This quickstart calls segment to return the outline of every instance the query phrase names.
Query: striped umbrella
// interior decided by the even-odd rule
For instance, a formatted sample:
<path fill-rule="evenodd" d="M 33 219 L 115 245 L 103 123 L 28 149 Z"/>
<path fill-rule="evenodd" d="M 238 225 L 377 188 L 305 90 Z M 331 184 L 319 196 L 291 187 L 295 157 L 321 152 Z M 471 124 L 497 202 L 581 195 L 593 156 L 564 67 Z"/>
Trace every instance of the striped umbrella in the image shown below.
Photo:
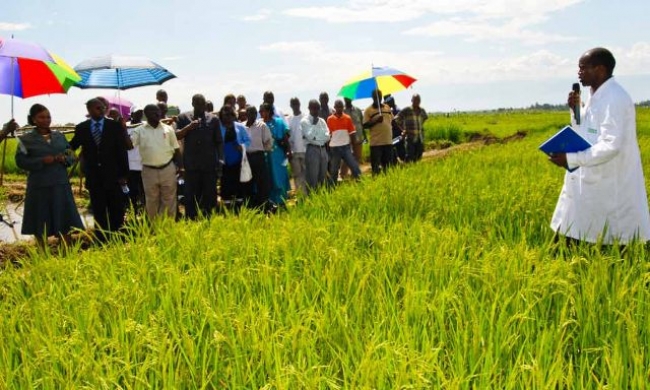
<path fill-rule="evenodd" d="M 73 69 L 81 76 L 81 80 L 75 86 L 82 89 L 93 88 L 98 88 L 124 90 L 143 86 L 154 85 L 159 85 L 167 81 L 176 77 L 166 69 L 145 57 L 133 57 L 113 55 L 100 56 L 81 62 Z"/>
<path fill-rule="evenodd" d="M 383 95 L 391 94 L 408 88 L 416 79 L 396 69 L 388 67 L 372 67 L 372 70 L 364 72 L 348 80 L 341 89 L 337 95 L 346 97 L 352 100 L 372 97 L 372 91 L 375 89 L 380 89 Z"/>

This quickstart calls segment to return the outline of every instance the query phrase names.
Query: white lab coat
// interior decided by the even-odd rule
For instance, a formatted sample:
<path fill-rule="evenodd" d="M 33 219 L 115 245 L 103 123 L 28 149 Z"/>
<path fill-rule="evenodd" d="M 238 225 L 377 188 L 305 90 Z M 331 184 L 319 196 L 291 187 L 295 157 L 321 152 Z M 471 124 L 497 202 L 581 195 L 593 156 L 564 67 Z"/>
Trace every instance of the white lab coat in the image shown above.
<path fill-rule="evenodd" d="M 566 172 L 564 183 L 551 223 L 551 229 L 568 237 L 595 243 L 602 239 L 603 244 L 611 244 L 617 241 L 623 245 L 636 238 L 645 241 L 650 240 L 650 216 L 644 178 L 636 133 L 636 122 L 635 107 L 629 95 L 612 77 L 600 86 L 588 100 L 582 112 L 580 127 L 572 117 L 572 127 L 591 143 L 592 147 L 582 152 L 566 154 L 569 168 L 580 167 L 573 172 Z"/>

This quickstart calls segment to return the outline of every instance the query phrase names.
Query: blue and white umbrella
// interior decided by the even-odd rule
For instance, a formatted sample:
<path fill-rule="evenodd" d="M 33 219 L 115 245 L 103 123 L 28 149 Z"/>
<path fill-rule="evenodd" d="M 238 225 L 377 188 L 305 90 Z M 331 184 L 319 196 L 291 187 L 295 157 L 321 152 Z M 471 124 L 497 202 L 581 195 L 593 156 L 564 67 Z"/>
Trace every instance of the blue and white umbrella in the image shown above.
<path fill-rule="evenodd" d="M 176 76 L 156 63 L 144 57 L 134 57 L 110 55 L 85 60 L 78 64 L 74 69 L 82 78 L 75 86 L 82 89 L 95 88 L 115 89 L 122 90 L 144 86 L 153 85 L 159 85 L 167 81 L 176 77 Z"/>

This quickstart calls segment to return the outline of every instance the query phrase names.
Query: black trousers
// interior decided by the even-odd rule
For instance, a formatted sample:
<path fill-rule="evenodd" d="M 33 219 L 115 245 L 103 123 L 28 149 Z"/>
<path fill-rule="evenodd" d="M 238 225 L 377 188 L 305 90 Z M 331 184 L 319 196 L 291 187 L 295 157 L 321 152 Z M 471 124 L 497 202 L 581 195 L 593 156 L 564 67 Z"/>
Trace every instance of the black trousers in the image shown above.
<path fill-rule="evenodd" d="M 406 144 L 406 160 L 404 161 L 410 162 L 414 162 L 418 161 L 422 158 L 424 147 L 422 142 L 418 139 L 408 139 L 407 137 Z"/>
<path fill-rule="evenodd" d="M 129 194 L 128 196 L 130 205 L 136 212 L 140 210 L 144 207 L 145 201 L 145 196 L 142 179 L 141 171 L 129 170 L 128 180 Z"/>
<path fill-rule="evenodd" d="M 196 219 L 200 213 L 204 216 L 208 217 L 213 213 L 216 207 L 217 195 L 217 173 L 214 171 L 203 171 L 191 170 L 185 172 L 184 178 L 185 196 L 184 200 L 185 204 L 185 217 L 192 219 Z"/>
<path fill-rule="evenodd" d="M 252 207 L 263 207 L 268 203 L 271 189 L 271 183 L 270 172 L 264 152 L 252 152 L 247 154 L 252 174 L 252 179 L 249 185 L 251 188 L 247 191 L 249 195 L 249 205 Z"/>
<path fill-rule="evenodd" d="M 222 168 L 222 176 L 220 182 L 220 193 L 222 201 L 232 201 L 236 199 L 244 199 L 244 192 L 242 184 L 240 180 L 241 165 L 231 165 L 233 166 L 224 165 Z"/>
<path fill-rule="evenodd" d="M 398 161 L 406 161 L 407 157 L 407 152 L 404 141 L 403 140 L 393 145 L 394 154 L 393 161 L 396 165 Z"/>
<path fill-rule="evenodd" d="M 118 231 L 124 225 L 125 205 L 128 197 L 123 193 L 120 185 L 116 182 L 115 185 L 108 189 L 101 186 L 93 185 L 88 188 L 91 202 L 97 239 L 101 242 L 105 242 L 109 237 L 109 233 Z"/>
<path fill-rule="evenodd" d="M 394 156 L 393 151 L 393 145 L 389 144 L 390 145 L 370 146 L 370 155 L 372 174 L 374 175 L 378 174 L 383 171 L 384 172 L 391 166 L 395 164 Z"/>

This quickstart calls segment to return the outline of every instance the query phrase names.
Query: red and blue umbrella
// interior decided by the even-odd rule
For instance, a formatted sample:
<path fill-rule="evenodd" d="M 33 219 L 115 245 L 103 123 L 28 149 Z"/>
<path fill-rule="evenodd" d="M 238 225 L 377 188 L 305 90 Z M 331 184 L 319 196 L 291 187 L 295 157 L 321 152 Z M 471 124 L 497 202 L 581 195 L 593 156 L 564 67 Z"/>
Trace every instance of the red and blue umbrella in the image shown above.
<path fill-rule="evenodd" d="M 352 100 L 372 97 L 372 91 L 376 89 L 380 89 L 384 96 L 396 92 L 403 90 L 407 88 L 416 81 L 416 79 L 399 70 L 388 67 L 373 67 L 370 71 L 363 72 L 347 81 L 338 93 L 339 96 L 346 97 Z"/>
<path fill-rule="evenodd" d="M 70 87 L 80 80 L 79 75 L 59 57 L 36 44 L 19 40 L 0 38 L 0 94 L 11 95 L 11 116 L 14 117 L 14 96 L 24 98 L 47 94 L 66 93 Z M 3 182 L 4 166 L 6 151 L 6 139 L 2 151 L 2 156 L 0 168 L 0 186 Z"/>
<path fill-rule="evenodd" d="M 66 93 L 70 87 L 81 79 L 73 69 L 58 56 L 35 44 L 14 39 L 6 39 L 0 38 L 0 93 L 23 98 L 47 94 Z"/>

